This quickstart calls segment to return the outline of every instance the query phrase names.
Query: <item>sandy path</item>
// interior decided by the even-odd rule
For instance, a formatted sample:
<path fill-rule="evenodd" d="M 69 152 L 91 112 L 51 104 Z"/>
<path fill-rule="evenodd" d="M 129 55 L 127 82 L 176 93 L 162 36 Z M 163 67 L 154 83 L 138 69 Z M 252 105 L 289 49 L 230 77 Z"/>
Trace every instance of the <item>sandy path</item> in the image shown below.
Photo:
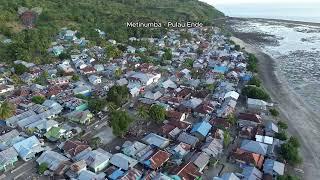
<path fill-rule="evenodd" d="M 272 58 L 255 47 L 248 44 L 237 38 L 233 37 L 232 36 L 232 40 L 241 46 L 245 48 L 245 50 L 256 55 L 259 60 L 259 67 L 260 77 L 263 81 L 264 86 L 267 90 L 271 96 L 273 101 L 279 103 L 279 108 L 281 112 L 281 118 L 287 121 L 289 126 L 289 133 L 299 138 L 301 145 L 301 153 L 303 160 L 304 179 L 311 180 L 316 180 L 320 179 L 320 115 L 311 110 L 310 106 L 304 102 L 302 98 L 293 91 L 283 79 L 278 75 L 276 75 L 275 68 L 275 63 Z"/>

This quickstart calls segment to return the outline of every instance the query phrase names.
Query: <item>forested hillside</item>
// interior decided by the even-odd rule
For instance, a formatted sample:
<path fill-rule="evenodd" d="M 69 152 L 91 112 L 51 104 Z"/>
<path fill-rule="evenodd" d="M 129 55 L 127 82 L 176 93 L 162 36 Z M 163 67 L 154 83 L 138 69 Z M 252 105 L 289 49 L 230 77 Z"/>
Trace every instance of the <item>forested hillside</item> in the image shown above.
<path fill-rule="evenodd" d="M 159 35 L 161 31 L 166 31 L 163 29 L 159 29 L 151 31 L 146 29 L 128 29 L 125 23 L 129 21 L 162 22 L 167 20 L 174 21 L 199 21 L 208 24 L 212 23 L 213 19 L 223 16 L 223 14 L 207 4 L 194 0 L 0 0 L 0 41 L 3 36 L 13 39 L 13 43 L 9 45 L 0 44 L 0 61 L 11 61 L 17 59 L 31 60 L 37 57 L 39 61 L 45 61 L 43 59 L 47 59 L 46 51 L 52 39 L 56 34 L 60 28 L 65 27 L 78 30 L 87 38 L 92 39 L 96 37 L 95 27 L 107 32 L 107 37 L 121 41 L 125 41 L 131 36 L 144 36 Z M 37 20 L 34 28 L 30 30 L 26 30 L 21 23 L 18 13 L 18 7 L 24 7 L 31 8 L 38 7 L 43 9 Z"/>

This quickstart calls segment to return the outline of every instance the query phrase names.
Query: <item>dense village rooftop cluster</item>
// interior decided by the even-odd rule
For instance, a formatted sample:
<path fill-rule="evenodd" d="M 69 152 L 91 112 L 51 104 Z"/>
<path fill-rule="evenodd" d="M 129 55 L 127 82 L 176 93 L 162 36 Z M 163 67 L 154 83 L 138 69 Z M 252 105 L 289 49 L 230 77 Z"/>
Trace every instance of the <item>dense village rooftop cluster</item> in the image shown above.
<path fill-rule="evenodd" d="M 170 30 L 163 38 L 139 38 L 133 37 L 128 40 L 128 45 L 120 44 L 113 40 L 106 40 L 106 33 L 97 30 L 102 39 L 108 43 L 108 47 L 123 47 L 123 53 L 111 58 L 109 48 L 92 45 L 84 38 L 77 37 L 77 32 L 64 28 L 47 51 L 62 59 L 53 64 L 37 65 L 20 60 L 14 61 L 16 69 L 9 69 L 5 65 L 0 68 L 4 75 L 1 80 L 0 93 L 16 107 L 15 113 L 2 121 L 0 141 L 0 171 L 6 171 L 14 167 L 17 161 L 36 161 L 39 166 L 39 173 L 59 177 L 82 180 L 95 179 L 131 179 L 178 179 L 191 180 L 204 177 L 217 180 L 258 179 L 273 179 L 284 174 L 285 166 L 278 158 L 278 150 L 283 142 L 275 137 L 280 130 L 272 118 L 266 115 L 271 104 L 259 99 L 245 98 L 241 99 L 241 89 L 253 78 L 253 73 L 247 70 L 248 56 L 231 43 L 229 39 L 220 33 L 218 28 L 207 27 L 184 30 Z M 151 120 L 146 124 L 157 124 L 154 130 L 143 129 L 138 123 L 144 118 L 138 116 L 132 123 L 128 133 L 121 134 L 125 141 L 115 140 L 122 144 L 97 146 L 89 140 L 81 138 L 90 131 L 97 131 L 89 128 L 92 123 L 107 121 L 102 115 L 108 116 L 112 108 L 91 109 L 89 99 L 93 97 L 105 99 L 110 89 L 115 86 L 127 87 L 130 98 L 118 107 L 133 116 L 158 105 L 165 113 L 165 120 L 155 122 Z M 28 69 L 18 76 L 20 84 L 14 84 L 15 80 L 4 76 L 22 66 Z M 208 177 L 210 171 L 218 168 L 219 160 L 232 167 Z M 150 47 L 155 48 L 148 60 L 143 55 Z M 102 126 L 99 130 L 112 131 Z M 149 46 L 143 46 L 145 41 Z"/>

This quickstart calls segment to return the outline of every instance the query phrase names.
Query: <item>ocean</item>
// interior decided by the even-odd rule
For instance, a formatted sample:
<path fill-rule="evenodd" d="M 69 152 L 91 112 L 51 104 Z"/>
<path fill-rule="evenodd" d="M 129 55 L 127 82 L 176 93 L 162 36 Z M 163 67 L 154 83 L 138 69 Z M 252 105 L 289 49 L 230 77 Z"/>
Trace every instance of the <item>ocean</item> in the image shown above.
<path fill-rule="evenodd" d="M 299 21 L 320 23 L 320 1 L 319 3 L 307 4 L 233 4 L 215 5 L 216 8 L 224 13 L 228 16 L 234 17 L 257 18 L 279 19 Z"/>
<path fill-rule="evenodd" d="M 279 76 L 278 77 L 282 83 L 287 83 L 292 90 L 303 98 L 311 107 L 315 112 L 320 113 L 320 33 L 320 26 L 311 25 L 268 20 L 262 20 L 252 19 L 247 21 L 243 21 L 233 20 L 232 27 L 233 31 L 240 33 L 249 34 L 248 36 L 249 40 L 253 38 L 252 42 L 255 46 L 260 48 L 263 52 L 271 56 L 276 62 L 276 72 Z M 258 34 L 262 35 L 262 39 L 259 41 L 254 40 L 254 34 Z"/>

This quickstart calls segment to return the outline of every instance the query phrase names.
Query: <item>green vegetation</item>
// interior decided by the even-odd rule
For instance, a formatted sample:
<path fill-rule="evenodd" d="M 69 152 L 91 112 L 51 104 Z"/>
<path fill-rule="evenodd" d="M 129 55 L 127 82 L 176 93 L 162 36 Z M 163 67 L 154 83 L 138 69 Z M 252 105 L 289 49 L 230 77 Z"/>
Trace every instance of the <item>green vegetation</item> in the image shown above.
<path fill-rule="evenodd" d="M 248 83 L 249 85 L 253 85 L 257 87 L 260 87 L 261 85 L 261 81 L 257 76 L 253 76 L 252 78 Z"/>
<path fill-rule="evenodd" d="M 229 114 L 227 117 L 227 123 L 228 121 L 231 125 L 235 125 L 237 122 L 236 116 L 233 114 Z"/>
<path fill-rule="evenodd" d="M 7 101 L 3 101 L 5 102 L 0 103 L 0 120 L 4 120 L 8 118 L 9 118 L 14 115 L 16 109 L 14 105 L 11 103 Z"/>
<path fill-rule="evenodd" d="M 224 140 L 223 138 L 223 143 L 224 147 L 227 147 L 231 142 L 231 136 L 229 132 L 230 131 L 225 130 L 223 136 Z"/>
<path fill-rule="evenodd" d="M 93 138 L 92 138 L 90 142 L 90 146 L 94 148 L 95 149 L 96 149 L 100 146 L 101 142 L 101 139 L 99 137 L 95 137 Z"/>
<path fill-rule="evenodd" d="M 288 175 L 284 175 L 286 176 L 279 176 L 278 175 L 277 180 L 300 180 L 300 178 L 296 176 Z"/>
<path fill-rule="evenodd" d="M 45 97 L 41 96 L 33 96 L 31 100 L 32 100 L 33 103 L 39 104 L 43 104 L 46 99 Z"/>
<path fill-rule="evenodd" d="M 22 75 L 24 73 L 29 71 L 29 69 L 25 66 L 22 64 L 15 64 L 13 67 L 15 71 L 16 74 L 18 75 Z"/>
<path fill-rule="evenodd" d="M 284 131 L 280 131 L 280 132 L 275 134 L 275 138 L 276 138 L 283 141 L 287 140 L 288 136 L 287 138 L 287 133 Z"/>
<path fill-rule="evenodd" d="M 182 21 L 201 22 L 205 25 L 210 25 L 215 18 L 223 17 L 223 14 L 207 4 L 194 0 L 165 0 L 161 1 L 155 0 L 139 0 L 135 1 L 129 0 L 108 0 L 104 1 L 98 0 L 71 0 L 67 1 L 61 0 L 23 0 L 0 0 L 0 8 L 1 12 L 0 19 L 0 33 L 12 39 L 14 43 L 7 45 L 0 43 L 0 57 L 8 62 L 19 59 L 31 62 L 40 63 L 47 63 L 53 61 L 53 57 L 48 54 L 47 50 L 53 38 L 58 32 L 60 28 L 65 27 L 80 31 L 79 37 L 85 37 L 94 42 L 99 43 L 100 39 L 99 34 L 93 29 L 98 28 L 107 33 L 107 38 L 115 39 L 119 42 L 126 42 L 128 38 L 133 36 L 140 37 L 156 37 L 167 30 L 164 28 L 159 28 L 148 30 L 145 28 L 133 28 L 127 27 L 126 22 L 160 22 L 164 23 L 169 20 L 178 22 Z M 25 7 L 29 8 L 38 7 L 42 8 L 42 12 L 36 22 L 36 28 L 29 30 L 22 30 L 24 29 L 20 22 L 17 11 L 18 7 Z M 113 52 L 109 54 L 113 57 Z"/>
<path fill-rule="evenodd" d="M 112 111 L 111 114 L 110 118 L 111 122 L 111 126 L 113 130 L 113 134 L 117 136 L 123 136 L 128 130 L 129 126 L 133 121 L 133 120 L 126 111 L 122 111 L 118 110 L 120 111 Z"/>
<path fill-rule="evenodd" d="M 270 109 L 269 112 L 270 112 L 272 116 L 276 117 L 280 115 L 278 114 L 280 114 L 278 110 L 273 108 L 274 109 Z"/>
<path fill-rule="evenodd" d="M 147 108 L 143 106 L 140 106 L 138 109 L 138 116 L 143 119 L 147 119 L 149 116 L 149 112 Z"/>
<path fill-rule="evenodd" d="M 71 79 L 73 79 L 71 80 L 75 82 L 80 80 L 80 76 L 78 75 L 73 75 Z"/>
<path fill-rule="evenodd" d="M 191 69 L 193 66 L 194 60 L 190 58 L 189 58 L 185 59 L 185 60 L 183 64 L 183 67 L 186 68 L 187 68 Z"/>
<path fill-rule="evenodd" d="M 270 98 L 270 97 L 264 89 L 258 87 L 252 86 L 245 86 L 247 87 L 243 88 L 242 93 L 243 95 L 248 97 L 249 98 L 259 99 L 264 100 L 269 100 Z"/>
<path fill-rule="evenodd" d="M 247 69 L 252 72 L 258 72 L 258 60 L 255 56 L 254 54 L 249 54 L 248 61 L 248 65 Z"/>
<path fill-rule="evenodd" d="M 38 172 L 41 176 L 47 169 L 48 171 L 48 164 L 46 163 L 41 163 L 38 168 Z"/>
<path fill-rule="evenodd" d="M 241 49 L 240 45 L 235 44 L 237 45 L 235 45 L 235 50 L 238 51 L 242 50 Z"/>
<path fill-rule="evenodd" d="M 88 103 L 88 107 L 90 111 L 97 112 L 104 110 L 105 106 L 106 108 L 107 102 L 103 99 L 93 98 L 89 98 Z"/>
<path fill-rule="evenodd" d="M 164 53 L 162 57 L 163 60 L 172 60 L 172 50 L 168 48 L 167 47 L 164 51 Z"/>
<path fill-rule="evenodd" d="M 48 84 L 47 80 L 49 76 L 47 72 L 46 71 L 42 73 L 39 77 L 35 79 L 34 83 L 41 85 L 43 85 L 43 86 Z"/>
<path fill-rule="evenodd" d="M 289 164 L 294 165 L 300 164 L 302 161 L 302 159 L 299 154 L 299 150 L 300 144 L 297 138 L 293 137 L 291 137 L 288 142 L 287 142 L 281 146 L 280 151 L 280 153 L 283 159 L 285 159 Z"/>
<path fill-rule="evenodd" d="M 107 94 L 107 100 L 110 102 L 114 103 L 114 105 L 118 106 L 118 107 L 124 104 L 129 98 L 129 88 L 128 90 L 127 86 L 120 86 L 116 85 L 112 87 L 111 87 Z"/>
<path fill-rule="evenodd" d="M 279 128 L 283 129 L 287 129 L 288 127 L 288 126 L 285 122 L 281 121 L 280 121 L 276 124 L 280 127 Z"/>
<path fill-rule="evenodd" d="M 165 107 L 163 107 L 159 105 L 152 105 L 149 110 L 149 115 L 151 119 L 157 122 L 162 122 L 164 121 L 166 116 L 166 112 L 164 108 Z"/>

